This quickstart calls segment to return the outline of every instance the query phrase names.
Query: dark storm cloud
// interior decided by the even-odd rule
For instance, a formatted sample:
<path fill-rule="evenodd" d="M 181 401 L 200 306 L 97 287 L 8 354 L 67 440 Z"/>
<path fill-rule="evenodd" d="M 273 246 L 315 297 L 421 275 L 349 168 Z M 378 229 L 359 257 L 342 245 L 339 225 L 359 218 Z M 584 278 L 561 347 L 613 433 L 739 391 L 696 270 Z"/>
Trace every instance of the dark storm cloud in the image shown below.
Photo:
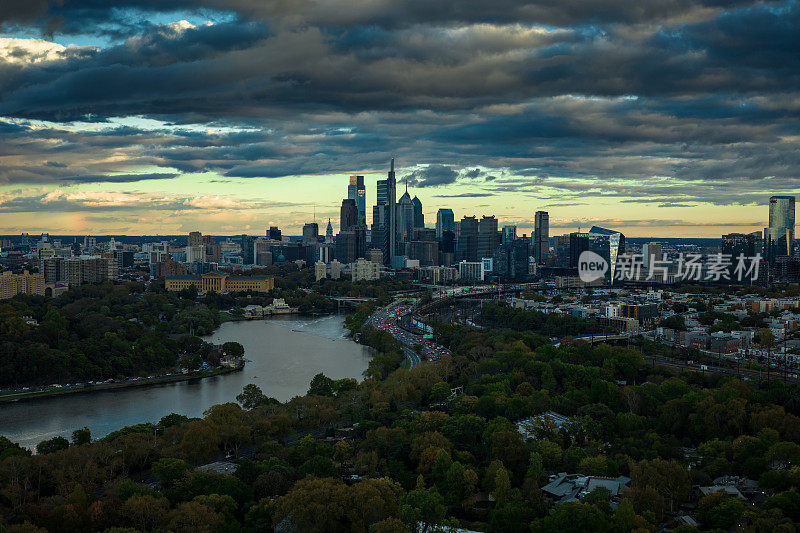
<path fill-rule="evenodd" d="M 107 175 L 86 175 L 66 177 L 61 178 L 61 181 L 69 181 L 79 183 L 93 183 L 100 182 L 123 183 L 129 183 L 149 180 L 172 179 L 179 175 L 175 173 L 151 173 L 149 174 L 129 174 Z"/>
<path fill-rule="evenodd" d="M 568 94 L 619 96 L 633 93 L 647 96 L 700 94 L 719 91 L 754 92 L 796 89 L 800 83 L 800 47 L 796 38 L 797 3 L 787 3 L 778 17 L 765 4 L 720 15 L 715 19 L 651 30 L 642 39 L 596 28 L 549 30 L 537 27 L 477 25 L 462 27 L 422 25 L 405 29 L 368 31 L 357 27 L 342 32 L 326 26 L 285 27 L 273 20 L 271 32 L 260 24 L 243 20 L 188 29 L 158 26 L 119 45 L 46 65 L 0 66 L 1 114 L 42 118 L 68 118 L 88 114 L 190 114 L 207 119 L 215 117 L 271 116 L 278 108 L 362 110 L 375 109 L 465 109 L 528 98 Z M 730 42 L 742 39 L 752 48 L 773 51 L 769 60 L 756 53 L 732 55 Z M 561 123 L 542 124 L 544 135 L 562 135 Z M 757 29 L 739 21 L 756 18 Z"/>
<path fill-rule="evenodd" d="M 316 1 L 312 0 L 262 2 L 254 0 L 170 0 L 169 11 L 228 12 L 247 19 L 264 20 L 277 18 L 291 24 L 347 27 L 356 25 L 395 28 L 425 23 L 502 23 L 533 22 L 557 26 L 612 23 L 643 23 L 656 21 L 693 19 L 719 10 L 730 9 L 750 3 L 742 0 L 715 0 L 703 2 L 696 0 L 548 0 L 533 2 L 514 0 L 499 0 L 489 3 L 482 0 L 392 0 L 381 2 L 366 2 L 359 0 Z M 147 20 L 147 13 L 167 11 L 162 0 L 115 0 L 112 8 L 106 0 L 8 0 L 0 4 L 0 22 L 6 27 L 18 24 L 34 24 L 46 31 L 80 32 L 95 31 L 122 33 L 133 25 Z"/>
<path fill-rule="evenodd" d="M 435 164 L 421 169 L 416 170 L 404 177 L 405 181 L 410 185 L 422 188 L 427 187 L 437 187 L 454 183 L 458 177 L 458 173 L 448 166 Z"/>
<path fill-rule="evenodd" d="M 441 197 L 474 197 L 515 193 L 545 197 L 556 192 L 574 200 L 593 197 L 632 198 L 671 208 L 707 202 L 723 205 L 747 204 L 766 187 L 779 192 L 795 188 L 800 159 L 797 121 L 800 116 L 800 4 L 795 0 L 772 3 L 677 0 L 547 0 L 540 2 L 457 0 L 255 2 L 251 0 L 181 0 L 169 3 L 176 20 L 184 15 L 218 20 L 214 25 L 156 24 L 150 20 L 164 14 L 163 1 L 119 0 L 111 9 L 104 0 L 46 1 L 0 3 L 0 19 L 5 28 L 21 27 L 75 34 L 103 34 L 113 46 L 70 48 L 52 55 L 16 47 L 0 63 L 0 116 L 54 121 L 54 126 L 0 120 L 0 183 L 123 181 L 139 176 L 212 171 L 233 178 L 261 178 L 384 170 L 389 154 L 396 154 L 410 184 L 417 187 L 462 186 L 481 189 Z M 165 120 L 164 127 L 113 126 L 114 116 L 144 116 Z M 58 126 L 73 120 L 109 121 L 108 127 L 93 131 Z"/>

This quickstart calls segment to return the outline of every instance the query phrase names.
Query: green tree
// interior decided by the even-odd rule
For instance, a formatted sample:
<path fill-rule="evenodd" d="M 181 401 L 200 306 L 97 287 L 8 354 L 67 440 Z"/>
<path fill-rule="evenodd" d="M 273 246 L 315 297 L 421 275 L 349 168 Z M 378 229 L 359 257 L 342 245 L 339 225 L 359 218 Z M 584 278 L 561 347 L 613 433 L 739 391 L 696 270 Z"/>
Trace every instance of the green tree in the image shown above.
<path fill-rule="evenodd" d="M 91 442 L 91 432 L 88 427 L 84 427 L 84 428 L 73 431 L 72 436 L 72 444 L 77 446 L 88 444 Z"/>
<path fill-rule="evenodd" d="M 312 379 L 310 383 L 310 387 L 307 394 L 311 395 L 333 396 L 333 387 L 334 383 L 332 379 L 327 377 L 322 373 L 317 373 Z"/>
<path fill-rule="evenodd" d="M 37 454 L 44 455 L 49 454 L 61 450 L 67 449 L 69 446 L 69 441 L 65 438 L 61 436 L 56 436 L 51 439 L 40 442 L 36 447 Z"/>
<path fill-rule="evenodd" d="M 400 507 L 400 517 L 407 526 L 413 531 L 425 533 L 443 521 L 446 511 L 442 497 L 437 491 L 426 490 L 422 476 L 418 476 L 416 488 L 408 492 L 402 499 Z"/>
<path fill-rule="evenodd" d="M 257 407 L 274 403 L 278 403 L 277 400 L 267 397 L 257 385 L 251 383 L 244 386 L 243 392 L 236 396 L 236 400 L 245 410 L 251 410 Z"/>
<path fill-rule="evenodd" d="M 738 498 L 732 497 L 727 495 L 722 492 L 715 492 L 707 495 L 700 499 L 697 507 L 696 516 L 705 527 L 713 529 L 729 530 L 743 514 L 745 507 L 744 502 Z"/>

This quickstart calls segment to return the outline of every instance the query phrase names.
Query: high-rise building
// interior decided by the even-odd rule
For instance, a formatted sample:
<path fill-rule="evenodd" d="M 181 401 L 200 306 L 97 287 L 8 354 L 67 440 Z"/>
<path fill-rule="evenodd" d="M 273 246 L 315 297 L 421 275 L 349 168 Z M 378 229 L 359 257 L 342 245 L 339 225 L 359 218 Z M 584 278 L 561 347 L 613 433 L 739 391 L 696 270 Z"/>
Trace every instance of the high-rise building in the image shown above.
<path fill-rule="evenodd" d="M 351 199 L 343 199 L 340 210 L 340 232 L 344 231 L 358 224 L 358 214 L 355 201 Z"/>
<path fill-rule="evenodd" d="M 396 210 L 396 226 L 397 232 L 396 241 L 399 245 L 398 250 L 403 251 L 402 245 L 410 241 L 411 239 L 415 221 L 414 206 L 412 199 L 406 190 L 397 203 Z"/>
<path fill-rule="evenodd" d="M 555 265 L 562 268 L 568 268 L 570 265 L 570 248 L 571 234 L 566 234 L 562 235 L 554 236 Z"/>
<path fill-rule="evenodd" d="M 422 204 L 420 199 L 416 196 L 412 199 L 413 209 L 413 228 L 422 228 L 425 226 L 424 219 L 424 215 L 422 211 Z"/>
<path fill-rule="evenodd" d="M 507 225 L 502 227 L 502 235 L 501 244 L 508 244 L 514 241 L 517 237 L 517 229 L 516 225 Z"/>
<path fill-rule="evenodd" d="M 388 215 L 387 239 L 389 260 L 396 255 L 396 211 L 394 208 L 396 201 L 396 179 L 394 167 L 394 158 L 392 158 L 390 164 L 390 170 L 387 177 L 386 184 L 386 205 L 389 206 L 387 215 Z"/>
<path fill-rule="evenodd" d="M 354 200 L 357 210 L 357 224 L 366 227 L 366 195 L 364 181 L 364 176 L 351 175 L 348 187 L 348 199 Z"/>
<path fill-rule="evenodd" d="M 439 260 L 439 264 L 449 266 L 456 262 L 456 239 L 453 231 L 444 231 L 441 239 L 439 242 L 439 249 L 440 255 Z"/>
<path fill-rule="evenodd" d="M 494 215 L 490 216 L 483 216 L 479 222 L 478 233 L 478 259 L 485 257 L 488 258 L 492 257 L 495 249 L 499 243 L 498 232 L 498 222 Z"/>
<path fill-rule="evenodd" d="M 255 237 L 243 234 L 241 237 L 241 251 L 242 263 L 246 265 L 250 265 L 255 264 L 255 248 L 254 250 Z"/>
<path fill-rule="evenodd" d="M 543 263 L 549 252 L 549 213 L 545 211 L 537 211 L 535 214 L 533 240 L 533 255 L 539 265 Z"/>
<path fill-rule="evenodd" d="M 768 262 L 773 263 L 780 257 L 791 257 L 794 251 L 795 229 L 795 196 L 771 196 L 769 207 L 769 226 L 764 229 L 764 255 Z"/>
<path fill-rule="evenodd" d="M 462 261 L 473 262 L 478 261 L 478 221 L 475 216 L 470 217 L 464 216 L 459 224 L 460 230 L 457 242 L 457 260 Z"/>
<path fill-rule="evenodd" d="M 366 253 L 366 237 L 364 228 L 357 225 L 353 225 L 346 229 L 341 231 L 336 238 L 336 242 L 335 251 L 336 259 L 343 263 L 353 263 L 359 258 L 365 257 Z"/>
<path fill-rule="evenodd" d="M 201 232 L 197 231 L 189 232 L 188 239 L 188 246 L 203 246 L 203 237 Z"/>
<path fill-rule="evenodd" d="M 370 247 L 382 249 L 384 256 L 384 263 L 388 265 L 391 261 L 391 257 L 396 254 L 396 200 L 396 181 L 394 167 L 394 159 L 392 159 L 387 179 L 377 181 L 376 192 L 376 204 L 373 208 L 373 215 Z"/>
<path fill-rule="evenodd" d="M 440 208 L 437 213 L 436 230 L 436 240 L 442 240 L 443 236 L 443 232 L 448 231 L 455 233 L 455 223 L 453 209 L 444 208 Z"/>
<path fill-rule="evenodd" d="M 414 240 L 407 243 L 407 255 L 410 260 L 418 260 L 420 266 L 433 266 L 437 264 L 439 259 L 439 243 L 434 240 Z"/>
<path fill-rule="evenodd" d="M 642 249 L 642 266 L 646 269 L 650 269 L 651 260 L 657 261 L 662 261 L 663 252 L 661 244 L 652 242 L 643 244 Z"/>
<path fill-rule="evenodd" d="M 592 226 L 588 233 L 589 245 L 589 249 L 602 257 L 608 262 L 609 266 L 606 276 L 606 281 L 612 282 L 614 281 L 618 255 L 624 254 L 626 249 L 625 236 L 620 232 L 596 226 Z"/>
<path fill-rule="evenodd" d="M 510 242 L 506 242 L 497 247 L 494 253 L 494 266 L 493 271 L 503 279 L 512 279 L 517 280 L 526 278 L 529 273 L 529 266 L 530 244 L 527 239 L 516 239 Z"/>
<path fill-rule="evenodd" d="M 310 243 L 314 243 L 318 242 L 319 230 L 318 224 L 315 222 L 304 224 L 302 231 L 302 238 L 304 242 Z"/>
<path fill-rule="evenodd" d="M 584 232 L 574 232 L 569 234 L 569 268 L 577 268 L 580 255 L 583 251 L 589 250 L 589 234 Z"/>
<path fill-rule="evenodd" d="M 736 279 L 735 268 L 738 262 L 737 258 L 741 255 L 747 258 L 755 257 L 755 255 L 763 252 L 762 237 L 761 232 L 757 231 L 749 234 L 734 233 L 722 235 L 721 244 L 721 253 L 726 254 L 731 256 L 731 264 L 728 268 L 728 278 L 732 281 Z M 743 277 L 742 281 L 749 281 L 753 273 L 751 272 L 746 279 Z"/>
<path fill-rule="evenodd" d="M 199 245 L 193 245 L 187 246 L 185 250 L 186 258 L 186 263 L 201 263 L 205 261 L 205 247 L 201 244 Z"/>
<path fill-rule="evenodd" d="M 275 226 L 271 226 L 267 232 L 267 234 L 268 238 L 272 240 L 281 241 L 282 239 L 282 234 L 281 230 L 277 227 Z"/>

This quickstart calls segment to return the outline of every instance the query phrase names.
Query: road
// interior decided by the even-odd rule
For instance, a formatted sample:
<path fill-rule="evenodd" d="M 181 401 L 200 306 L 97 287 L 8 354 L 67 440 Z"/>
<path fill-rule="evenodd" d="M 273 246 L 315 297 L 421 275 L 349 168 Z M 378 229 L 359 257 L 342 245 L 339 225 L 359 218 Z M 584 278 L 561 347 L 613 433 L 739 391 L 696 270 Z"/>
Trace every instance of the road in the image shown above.
<path fill-rule="evenodd" d="M 400 299 L 383 308 L 378 309 L 367 319 L 367 324 L 380 330 L 387 331 L 402 343 L 404 352 L 411 368 L 421 363 L 423 359 L 434 361 L 449 353 L 447 349 L 418 335 L 401 328 L 399 323 L 402 316 L 411 312 L 415 303 L 408 300 Z M 422 345 L 422 357 L 413 350 L 414 345 Z"/>

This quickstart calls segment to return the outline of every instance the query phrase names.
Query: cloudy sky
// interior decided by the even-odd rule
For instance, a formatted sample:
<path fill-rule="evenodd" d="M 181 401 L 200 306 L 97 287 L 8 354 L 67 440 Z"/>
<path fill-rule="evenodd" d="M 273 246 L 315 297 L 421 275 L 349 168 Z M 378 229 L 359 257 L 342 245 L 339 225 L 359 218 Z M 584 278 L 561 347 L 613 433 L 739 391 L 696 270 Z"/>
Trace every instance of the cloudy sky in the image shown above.
<path fill-rule="evenodd" d="M 422 201 L 427 221 L 434 222 L 437 208 L 452 207 L 457 216 L 490 214 L 528 234 L 535 210 L 549 210 L 554 234 L 595 224 L 617 228 L 632 236 L 717 236 L 726 231 L 754 231 L 767 223 L 766 201 L 771 194 L 794 194 L 800 177 L 800 10 L 799 0 L 758 3 L 744 0 L 544 0 L 532 3 L 509 0 L 178 0 L 3 0 L 0 4 L 0 233 L 32 232 L 118 234 L 206 232 L 262 234 L 266 226 L 278 225 L 293 234 L 306 221 L 336 219 L 349 174 L 365 174 L 369 214 L 375 199 L 375 181 L 385 176 L 390 156 L 398 159 L 398 175 Z"/>

